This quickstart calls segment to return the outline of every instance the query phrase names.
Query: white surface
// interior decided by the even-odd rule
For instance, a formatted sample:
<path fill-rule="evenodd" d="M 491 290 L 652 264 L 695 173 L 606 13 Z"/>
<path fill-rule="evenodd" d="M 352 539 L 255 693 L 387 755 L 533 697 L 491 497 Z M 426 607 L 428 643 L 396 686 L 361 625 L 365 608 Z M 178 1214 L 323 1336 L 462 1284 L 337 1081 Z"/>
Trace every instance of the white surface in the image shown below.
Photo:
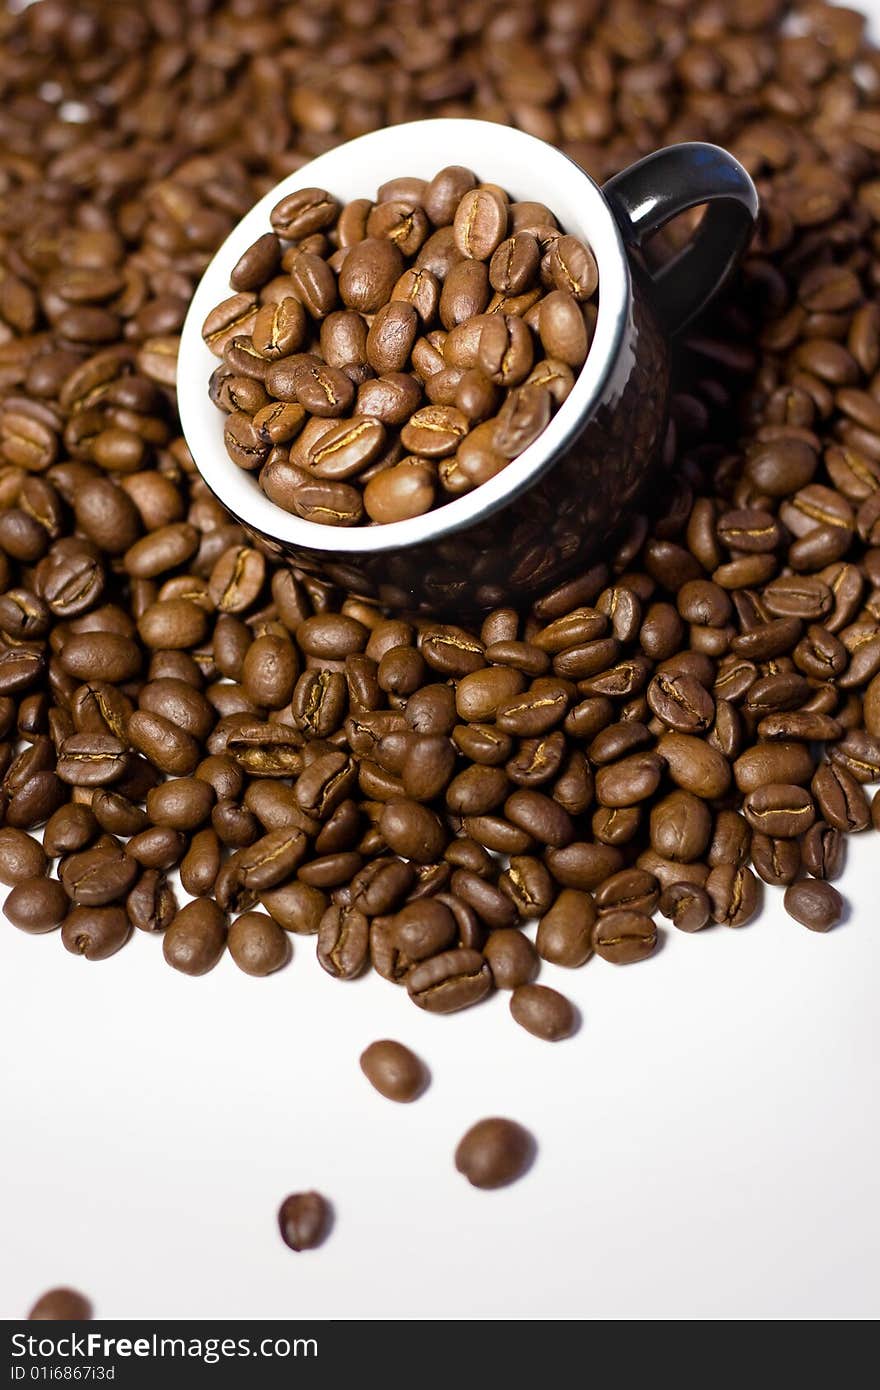
<path fill-rule="evenodd" d="M 216 495 L 245 523 L 281 541 L 335 553 L 374 553 L 422 542 L 428 529 L 436 536 L 456 531 L 495 504 L 502 504 L 528 487 L 569 439 L 605 387 L 610 372 L 617 370 L 622 385 L 629 375 L 629 363 L 615 361 L 629 306 L 630 276 L 618 227 L 595 182 L 566 155 L 523 131 L 473 119 L 436 119 L 402 124 L 361 136 L 318 157 L 281 181 L 243 217 L 214 256 L 196 290 L 183 327 L 178 362 L 178 404 L 185 437 L 200 470 Z M 478 490 L 446 504 L 430 515 L 374 527 L 330 528 L 283 511 L 261 491 L 255 477 L 230 461 L 223 443 L 224 415 L 210 402 L 206 384 L 218 361 L 205 344 L 200 330 L 209 312 L 230 295 L 229 276 L 242 253 L 270 228 L 270 211 L 281 198 L 301 188 L 323 187 L 343 201 L 374 194 L 379 185 L 405 171 L 429 179 L 454 159 L 491 174 L 513 198 L 540 200 L 550 204 L 565 230 L 590 242 L 598 263 L 601 291 L 597 323 L 588 358 L 569 395 L 536 442 Z"/>
<path fill-rule="evenodd" d="M 511 1022 L 504 994 L 458 1017 L 430 1017 L 378 976 L 352 983 L 333 981 L 316 964 L 313 939 L 296 938 L 293 965 L 268 981 L 245 978 L 227 957 L 211 975 L 194 981 L 167 969 L 159 940 L 139 935 L 110 962 L 90 963 L 65 953 L 57 934 L 31 939 L 5 923 L 0 931 L 0 1012 L 4 1180 L 0 1188 L 0 1316 L 21 1315 L 44 1287 L 67 1281 L 87 1292 L 106 1317 L 631 1318 L 868 1317 L 880 1311 L 880 1210 L 876 1201 L 880 1043 L 876 997 L 880 947 L 875 896 L 877 840 L 869 833 L 854 843 L 843 886 L 857 906 L 850 921 L 824 937 L 787 919 L 776 889 L 761 920 L 738 931 L 714 927 L 693 938 L 671 930 L 655 958 L 626 968 L 595 959 L 580 971 L 545 968 L 541 978 L 570 992 L 584 1013 L 580 1034 L 555 1046 L 535 1040 Z M 453 1170 L 452 1151 L 466 1126 L 489 1112 L 513 1116 L 533 1129 L 541 1147 L 532 1173 L 505 1192 L 477 1193 Z M 434 1081 L 423 1099 L 395 1107 L 371 1090 L 357 1067 L 361 1048 L 381 1035 L 403 1039 L 429 1062 Z M 298 1255 L 284 1248 L 275 1229 L 276 1206 L 288 1192 L 315 1185 L 335 1202 L 337 1225 L 323 1249 Z"/>
<path fill-rule="evenodd" d="M 827 936 L 813 935 L 785 917 L 777 889 L 759 921 L 738 931 L 714 927 L 693 938 L 672 931 L 654 959 L 619 969 L 597 959 L 575 973 L 545 968 L 542 979 L 570 992 L 584 1012 L 579 1036 L 554 1046 L 533 1040 L 508 1019 L 504 995 L 458 1017 L 433 1018 L 416 1011 L 401 991 L 377 978 L 349 984 L 332 981 L 317 967 L 312 940 L 297 938 L 293 965 L 272 980 L 249 980 L 228 959 L 201 981 L 176 975 L 161 960 L 161 942 L 140 936 L 109 962 L 91 964 L 66 954 L 57 935 L 31 939 L 0 920 L 0 1112 L 4 1116 L 0 1225 L 0 1317 L 20 1316 L 45 1287 L 67 1280 L 89 1294 L 105 1317 L 853 1318 L 880 1313 L 880 1206 L 876 1199 L 880 1133 L 880 1025 L 876 997 L 880 965 L 876 836 L 851 839 L 849 864 L 840 886 L 854 905 L 850 920 Z M 512 1115 L 535 1129 L 541 1149 L 530 1176 L 505 1192 L 475 1193 L 452 1168 L 452 1149 L 466 1126 L 488 1112 Z M 396 1107 L 371 1091 L 356 1061 L 365 1043 L 386 1034 L 410 1043 L 433 1068 L 433 1086 L 413 1107 Z M 336 1204 L 337 1226 L 322 1250 L 296 1256 L 276 1236 L 275 1209 L 287 1191 L 319 1186 Z"/>

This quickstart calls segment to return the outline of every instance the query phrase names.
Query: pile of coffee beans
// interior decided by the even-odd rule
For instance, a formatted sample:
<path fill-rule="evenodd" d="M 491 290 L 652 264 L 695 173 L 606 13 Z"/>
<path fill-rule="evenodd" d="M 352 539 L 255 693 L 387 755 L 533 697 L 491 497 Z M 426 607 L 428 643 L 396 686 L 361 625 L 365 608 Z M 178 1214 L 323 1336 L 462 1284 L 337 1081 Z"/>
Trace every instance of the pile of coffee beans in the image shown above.
<path fill-rule="evenodd" d="M 511 202 L 505 192 L 462 166 L 449 166 L 428 180 L 401 175 L 380 187 L 374 201 L 363 197 L 343 206 L 325 189 L 306 187 L 283 197 L 270 213 L 271 228 L 243 253 L 229 277 L 232 295 L 210 312 L 203 327 L 204 340 L 222 362 L 210 378 L 210 397 L 226 414 L 225 449 L 235 465 L 254 473 L 271 501 L 307 520 L 338 526 L 393 522 L 417 516 L 490 480 L 537 438 L 566 396 L 585 360 L 597 313 L 598 270 L 591 250 L 574 236 L 562 234 L 551 210 L 537 202 Z"/>
<path fill-rule="evenodd" d="M 70 7 L 48 0 L 4 18 L 0 244 L 0 762 L 0 879 L 12 886 L 6 914 L 24 931 L 59 930 L 65 947 L 94 961 L 112 955 L 135 929 L 161 934 L 168 963 L 192 975 L 211 969 L 226 951 L 245 972 L 265 975 L 287 964 L 290 932 L 315 933 L 321 966 L 343 980 L 371 967 L 405 987 L 418 1008 L 448 1012 L 509 988 L 514 1018 L 543 1037 L 571 1031 L 565 1004 L 533 983 L 538 963 L 633 962 L 656 948 L 658 912 L 684 930 L 746 922 L 759 908 L 761 881 L 784 886 L 796 920 L 825 931 L 844 910 L 836 889 L 847 835 L 879 819 L 864 790 L 880 773 L 880 359 L 877 57 L 852 12 L 806 3 L 794 32 L 778 3 L 480 6 L 466 25 L 449 8 L 415 30 L 416 9 L 367 3 L 276 10 L 260 3 Z M 762 224 L 732 294 L 682 346 L 660 499 L 597 563 L 520 613 L 500 609 L 476 625 L 397 617 L 274 562 L 227 517 L 200 480 L 178 429 L 173 392 L 177 336 L 193 285 L 231 224 L 279 175 L 338 140 L 396 118 L 466 113 L 510 120 L 559 144 L 599 178 L 665 140 L 708 136 L 731 146 L 759 182 Z M 549 410 L 553 392 L 527 381 L 539 353 L 573 372 L 585 353 L 596 270 L 587 249 L 555 231 L 552 215 L 450 166 L 428 184 L 403 177 L 344 209 L 316 188 L 287 197 L 231 277 L 240 314 L 221 309 L 212 342 L 225 353 L 214 383 L 239 441 L 261 411 L 316 449 L 293 464 L 260 437 L 263 476 L 323 466 L 320 440 L 333 439 L 327 482 L 366 497 L 381 479 L 438 465 L 419 416 L 477 421 L 463 383 L 501 415 L 525 393 Z M 363 404 L 391 374 L 412 384 L 427 357 L 426 395 L 393 420 Z M 481 353 L 491 329 L 527 346 L 515 379 L 494 381 Z M 478 323 L 474 361 L 447 352 Z M 333 460 L 356 458 L 358 487 L 333 475 Z M 577 317 L 577 353 L 556 329 Z M 520 929 L 538 918 L 535 945 Z"/>
<path fill-rule="evenodd" d="M 746 923 L 758 910 L 764 883 L 782 887 L 793 918 L 824 932 L 844 913 L 837 889 L 848 835 L 880 823 L 880 661 L 880 64 L 859 13 L 809 0 L 472 0 L 307 0 L 288 7 L 261 0 L 40 1 L 0 16 L 0 882 L 10 885 L 8 918 L 26 932 L 57 930 L 71 953 L 104 960 L 138 931 L 160 935 L 170 965 L 200 975 L 229 953 L 242 969 L 260 975 L 285 966 L 291 932 L 315 935 L 321 967 L 343 981 L 371 968 L 405 988 L 418 1008 L 448 1013 L 507 988 L 516 1021 L 543 1039 L 560 1038 L 577 1023 L 564 999 L 534 983 L 540 963 L 639 962 L 656 948 L 658 913 L 683 931 Z M 202 484 L 180 433 L 174 390 L 179 333 L 193 290 L 216 248 L 252 203 L 294 168 L 340 141 L 391 123 L 426 116 L 473 116 L 518 126 L 559 146 L 600 181 L 663 143 L 707 138 L 730 148 L 754 175 L 762 201 L 761 225 L 730 292 L 680 345 L 665 465 L 645 509 L 597 562 L 519 613 L 501 609 L 475 624 L 394 616 L 277 562 L 249 540 Z M 329 240 L 286 257 L 306 300 L 336 252 Z M 260 377 L 237 371 L 241 424 L 265 408 Z M 660 259 L 691 235 L 690 215 L 657 239 Z M 467 1144 L 458 1159 L 473 1181 L 493 1168 Z M 360 210 L 378 226 L 398 215 L 396 196 Z M 494 1150 L 522 1164 L 522 1145 L 492 1130 Z M 496 319 L 513 336 L 533 303 Z M 281 420 L 312 408 L 297 398 L 279 406 Z M 374 394 L 383 371 L 349 387 Z M 338 272 L 358 265 L 357 239 Z M 367 235 L 394 257 L 393 238 Z"/>

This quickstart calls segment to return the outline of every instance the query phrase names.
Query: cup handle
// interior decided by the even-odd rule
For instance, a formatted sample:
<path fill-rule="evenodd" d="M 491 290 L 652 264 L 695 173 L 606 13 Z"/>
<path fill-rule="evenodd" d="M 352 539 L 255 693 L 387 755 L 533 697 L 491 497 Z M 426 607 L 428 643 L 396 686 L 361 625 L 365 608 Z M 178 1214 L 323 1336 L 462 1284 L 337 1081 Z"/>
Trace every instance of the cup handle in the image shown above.
<path fill-rule="evenodd" d="M 611 178 L 602 188 L 628 247 L 637 247 L 677 214 L 705 203 L 710 205 L 692 241 L 669 263 L 652 275 L 653 303 L 668 334 L 678 333 L 708 304 L 726 280 L 749 241 L 757 219 L 759 204 L 757 192 L 749 174 L 730 153 L 712 144 L 693 142 L 669 146 L 649 155 Z"/>

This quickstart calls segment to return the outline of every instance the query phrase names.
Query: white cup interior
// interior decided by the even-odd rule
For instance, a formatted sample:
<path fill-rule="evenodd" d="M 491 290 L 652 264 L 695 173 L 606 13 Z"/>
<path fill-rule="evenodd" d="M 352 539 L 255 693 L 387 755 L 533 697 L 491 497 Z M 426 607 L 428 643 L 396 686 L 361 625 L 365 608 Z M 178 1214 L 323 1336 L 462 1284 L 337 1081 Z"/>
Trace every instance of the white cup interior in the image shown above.
<path fill-rule="evenodd" d="M 281 542 L 315 551 L 355 554 L 375 553 L 409 546 L 462 529 L 527 489 L 572 439 L 607 385 L 618 359 L 630 302 L 629 269 L 618 227 L 598 187 L 581 168 L 558 150 L 519 130 L 479 120 L 435 119 L 398 125 L 351 140 L 308 163 L 270 190 L 240 221 L 212 259 L 195 292 L 182 331 L 177 377 L 178 403 L 185 438 L 201 474 L 220 501 L 246 525 Z M 450 163 L 471 167 L 483 181 L 498 183 L 515 199 L 545 202 L 564 229 L 591 245 L 599 269 L 599 308 L 593 343 L 572 391 L 536 441 L 490 481 L 420 517 L 378 526 L 329 527 L 288 514 L 262 493 L 255 476 L 239 468 L 228 457 L 223 443 L 224 415 L 209 399 L 207 381 L 219 362 L 202 340 L 201 327 L 211 309 L 230 295 L 229 275 L 243 252 L 270 227 L 269 212 L 282 197 L 303 187 L 323 187 L 344 203 L 359 197 L 373 197 L 380 184 L 402 174 L 428 178 Z"/>

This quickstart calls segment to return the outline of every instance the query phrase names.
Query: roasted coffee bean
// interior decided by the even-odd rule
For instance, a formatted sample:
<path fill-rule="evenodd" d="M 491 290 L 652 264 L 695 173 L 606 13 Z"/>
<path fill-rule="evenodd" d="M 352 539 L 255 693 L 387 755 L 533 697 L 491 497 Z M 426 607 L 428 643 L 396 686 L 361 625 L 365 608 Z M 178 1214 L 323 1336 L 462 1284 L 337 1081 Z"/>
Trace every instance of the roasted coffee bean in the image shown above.
<path fill-rule="evenodd" d="M 455 1166 L 473 1186 L 482 1189 L 493 1189 L 508 1185 L 524 1175 L 533 1162 L 535 1151 L 535 1140 L 522 1126 L 512 1120 L 501 1118 L 487 1118 L 473 1125 L 462 1138 L 455 1151 Z"/>
<path fill-rule="evenodd" d="M 538 792 L 524 789 L 515 791 L 506 800 L 504 806 L 505 816 L 515 825 L 539 842 L 557 849 L 569 844 L 574 836 L 574 827 L 571 818 L 561 805 L 550 797 Z"/>
<path fill-rule="evenodd" d="M 453 943 L 456 933 L 456 922 L 448 907 L 428 896 L 407 904 L 392 918 L 392 929 L 395 944 L 402 955 L 411 962 L 424 960 L 443 951 Z"/>
<path fill-rule="evenodd" d="M 250 975 L 263 976 L 282 968 L 290 960 L 291 950 L 289 938 L 271 916 L 257 911 L 248 911 L 239 916 L 229 929 L 227 940 L 230 955 L 241 970 Z"/>
<path fill-rule="evenodd" d="M 744 804 L 744 815 L 753 829 L 775 838 L 789 838 L 803 834 L 810 828 L 815 818 L 815 807 L 811 794 L 802 787 L 777 783 L 767 783 L 759 786 L 747 795 Z"/>
<path fill-rule="evenodd" d="M 713 799 L 723 796 L 729 788 L 731 778 L 729 762 L 718 751 L 694 736 L 678 733 L 666 733 L 658 740 L 657 751 L 665 762 L 669 775 L 678 786 L 698 797 Z"/>
<path fill-rule="evenodd" d="M 52 1289 L 42 1295 L 33 1306 L 28 1315 L 28 1320 L 45 1320 L 63 1322 L 74 1322 L 89 1321 L 92 1316 L 92 1305 L 86 1297 L 78 1292 L 69 1288 L 63 1287 Z"/>
<path fill-rule="evenodd" d="M 453 221 L 453 228 L 456 246 L 463 256 L 471 257 L 477 260 L 489 260 L 506 234 L 508 223 L 508 204 L 494 188 L 482 187 L 465 192 L 456 210 Z"/>
<path fill-rule="evenodd" d="M 179 910 L 168 927 L 163 938 L 163 953 L 167 963 L 183 973 L 196 976 L 207 973 L 217 964 L 225 949 L 227 937 L 226 916 L 216 903 L 208 898 L 197 898 Z"/>
<path fill-rule="evenodd" d="M 625 910 L 616 910 L 600 914 L 593 930 L 593 946 L 596 953 L 615 964 L 631 963 L 645 958 L 653 952 L 658 940 L 656 927 L 650 916 L 640 912 Z"/>
<path fill-rule="evenodd" d="M 431 1012 L 448 1013 L 478 1003 L 492 989 L 492 976 L 488 964 L 479 952 L 468 948 L 461 948 L 434 955 L 414 966 L 406 975 L 406 985 L 410 997 L 418 1006 Z"/>
<path fill-rule="evenodd" d="M 386 842 L 393 852 L 418 863 L 430 863 L 441 856 L 449 837 L 439 817 L 428 808 L 413 800 L 391 799 L 385 806 L 380 821 L 381 832 Z"/>
<path fill-rule="evenodd" d="M 670 919 L 678 929 L 688 932 L 699 931 L 709 923 L 711 916 L 711 901 L 706 890 L 697 885 L 689 883 L 674 883 L 665 888 L 659 899 L 659 909 L 662 915 Z"/>
<path fill-rule="evenodd" d="M 70 908 L 70 900 L 62 884 L 56 880 L 41 876 L 19 879 L 7 896 L 4 906 L 5 915 L 12 924 L 22 930 L 31 933 L 42 933 L 56 929 L 64 920 Z"/>
<path fill-rule="evenodd" d="M 44 875 L 48 869 L 47 852 L 39 842 L 22 830 L 6 826 L 0 828 L 0 882 L 13 886 L 20 882 Z"/>
<path fill-rule="evenodd" d="M 840 830 L 828 825 L 823 821 L 817 821 L 806 833 L 801 842 L 801 853 L 804 868 L 814 877 L 828 880 L 838 877 L 843 867 L 845 852 L 845 842 Z"/>
<path fill-rule="evenodd" d="M 60 877 L 68 896 L 79 906 L 101 906 L 117 901 L 128 892 L 137 876 L 137 865 L 134 859 L 120 849 L 97 847 L 67 856 L 60 868 Z"/>
<path fill-rule="evenodd" d="M 490 932 L 483 948 L 483 953 L 489 965 L 496 988 L 514 990 L 531 982 L 537 973 L 539 963 L 536 950 L 528 938 L 515 928 L 501 928 Z"/>
<path fill-rule="evenodd" d="M 865 829 L 870 822 L 868 802 L 860 784 L 846 767 L 824 762 L 819 765 L 811 782 L 811 790 L 821 815 L 828 824 L 841 831 L 855 832 Z"/>
<path fill-rule="evenodd" d="M 148 932 L 163 932 L 170 924 L 177 912 L 178 906 L 174 890 L 160 870 L 148 869 L 141 876 L 126 898 L 126 912 L 131 923 L 137 929 Z"/>
<path fill-rule="evenodd" d="M 647 699 L 650 709 L 665 726 L 682 734 L 691 734 L 709 729 L 715 714 L 715 703 L 704 687 L 693 676 L 681 675 L 657 675 L 650 683 L 647 690 Z"/>
<path fill-rule="evenodd" d="M 545 853 L 545 860 L 553 878 L 561 887 L 577 889 L 583 892 L 594 889 L 607 878 L 623 866 L 623 857 L 617 849 L 605 843 L 592 843 L 585 841 L 575 841 L 562 848 L 548 848 Z"/>
<path fill-rule="evenodd" d="M 510 858 L 507 869 L 499 876 L 498 886 L 513 902 L 520 916 L 525 919 L 541 916 L 551 905 L 554 893 L 552 880 L 546 866 L 536 857 L 515 855 Z"/>
<path fill-rule="evenodd" d="M 259 898 L 260 903 L 279 925 L 287 931 L 305 935 L 317 934 L 324 913 L 328 907 L 327 897 L 320 889 L 298 880 L 294 880 L 260 893 Z"/>
<path fill-rule="evenodd" d="M 577 1027 L 577 1017 L 575 1009 L 567 998 L 554 989 L 542 985 L 525 983 L 514 988 L 510 1001 L 510 1013 L 514 1020 L 533 1035 L 547 1041 L 558 1041 L 571 1035 Z"/>
<path fill-rule="evenodd" d="M 797 877 L 801 867 L 801 850 L 797 840 L 790 838 L 774 838 L 760 831 L 754 832 L 751 843 L 751 856 L 755 870 L 764 882 L 778 886 L 790 883 Z"/>
<path fill-rule="evenodd" d="M 43 834 L 43 849 L 46 855 L 53 857 L 63 855 L 83 849 L 98 835 L 99 827 L 93 811 L 88 806 L 71 802 L 59 808 L 47 821 Z M 0 878 L 7 881 L 3 876 L 4 868 L 3 845 L 9 831 L 0 831 Z M 45 859 L 41 858 L 38 862 L 43 866 L 41 872 L 45 867 Z"/>
<path fill-rule="evenodd" d="M 636 868 L 622 870 L 608 877 L 595 892 L 594 902 L 600 913 L 619 910 L 636 911 L 650 915 L 655 909 L 659 896 L 659 885 L 654 876 L 646 871 Z"/>
<path fill-rule="evenodd" d="M 770 783 L 807 783 L 813 775 L 814 763 L 808 748 L 801 743 L 774 742 L 767 744 L 759 744 L 743 753 L 734 766 L 734 775 L 740 791 L 747 793 Z"/>
<path fill-rule="evenodd" d="M 415 868 L 405 860 L 389 858 L 385 859 L 380 858 L 372 861 L 356 874 L 350 886 L 351 904 L 369 916 L 383 915 L 395 910 L 412 887 L 416 878 Z"/>
<path fill-rule="evenodd" d="M 669 859 L 687 862 L 699 859 L 703 856 L 709 843 L 712 827 L 711 815 L 704 801 L 687 791 L 678 790 L 671 793 L 653 806 L 650 815 L 650 828 L 651 846 L 659 854 Z"/>
<path fill-rule="evenodd" d="M 390 1040 L 382 1040 L 370 1044 L 360 1056 L 360 1067 L 370 1084 L 387 1099 L 403 1103 L 409 1103 L 416 1099 L 426 1088 L 428 1078 L 425 1066 L 415 1054 L 401 1043 Z"/>
<path fill-rule="evenodd" d="M 353 907 L 331 904 L 324 912 L 318 929 L 317 952 L 319 962 L 328 973 L 337 978 L 352 979 L 361 974 L 367 964 L 369 947 L 369 922 L 365 914 Z"/>
<path fill-rule="evenodd" d="M 880 739 L 864 730 L 851 730 L 829 749 L 828 756 L 832 762 L 846 769 L 859 783 L 866 784 L 880 780 Z"/>
<path fill-rule="evenodd" d="M 329 1205 L 322 1195 L 314 1191 L 290 1194 L 281 1204 L 278 1214 L 278 1222 L 282 1240 L 292 1250 L 300 1252 L 314 1248 L 322 1244 L 330 1230 L 332 1215 Z"/>
<path fill-rule="evenodd" d="M 760 905 L 759 886 L 754 875 L 746 866 L 721 863 L 713 868 L 706 879 L 705 887 L 710 899 L 712 920 L 733 927 L 742 925 L 754 915 Z"/>
<path fill-rule="evenodd" d="M 125 944 L 130 934 L 131 926 L 125 910 L 117 906 L 76 906 L 69 913 L 62 924 L 61 939 L 66 949 L 72 953 L 84 956 L 88 960 L 100 960 L 108 958 Z"/>
<path fill-rule="evenodd" d="M 625 807 L 634 805 L 651 797 L 657 791 L 664 765 L 661 757 L 655 753 L 640 752 L 598 769 L 595 779 L 596 800 L 608 807 Z"/>
<path fill-rule="evenodd" d="M 805 879 L 788 886 L 784 896 L 784 906 L 789 915 L 812 931 L 827 932 L 840 921 L 844 911 L 844 901 L 836 889 L 829 883 L 813 879 Z"/>

